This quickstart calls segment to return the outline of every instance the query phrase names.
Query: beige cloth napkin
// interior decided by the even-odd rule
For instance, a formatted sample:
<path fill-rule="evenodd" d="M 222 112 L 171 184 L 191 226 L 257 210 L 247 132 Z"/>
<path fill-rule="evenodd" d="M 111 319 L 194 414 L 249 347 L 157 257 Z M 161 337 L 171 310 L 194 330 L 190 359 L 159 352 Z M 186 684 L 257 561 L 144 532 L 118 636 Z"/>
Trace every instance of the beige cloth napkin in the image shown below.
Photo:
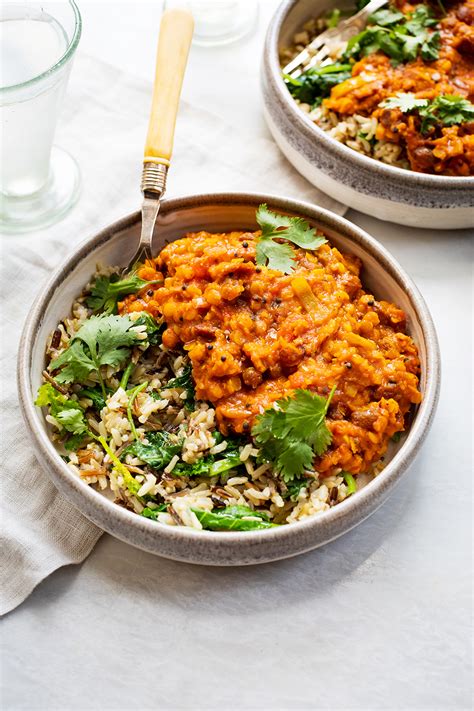
<path fill-rule="evenodd" d="M 40 581 L 62 565 L 81 562 L 92 549 L 102 532 L 62 498 L 36 460 L 27 430 L 20 415 L 15 380 L 17 347 L 23 323 L 41 285 L 60 262 L 79 242 L 112 221 L 140 206 L 139 186 L 142 150 L 150 100 L 150 88 L 147 84 L 92 58 L 79 55 L 76 61 L 57 137 L 58 144 L 69 150 L 80 163 L 83 181 L 82 195 L 77 205 L 63 221 L 43 231 L 23 236 L 2 236 L 1 294 L 3 334 L 2 343 L 2 387 L 3 407 L 2 444 L 3 454 L 1 538 L 0 615 L 10 611 L 23 601 Z M 293 169 L 270 138 L 241 134 L 238 125 L 226 125 L 215 115 L 181 102 L 172 167 L 168 183 L 168 195 L 228 190 L 269 192 L 311 201 L 342 214 L 346 209 L 313 187 Z"/>

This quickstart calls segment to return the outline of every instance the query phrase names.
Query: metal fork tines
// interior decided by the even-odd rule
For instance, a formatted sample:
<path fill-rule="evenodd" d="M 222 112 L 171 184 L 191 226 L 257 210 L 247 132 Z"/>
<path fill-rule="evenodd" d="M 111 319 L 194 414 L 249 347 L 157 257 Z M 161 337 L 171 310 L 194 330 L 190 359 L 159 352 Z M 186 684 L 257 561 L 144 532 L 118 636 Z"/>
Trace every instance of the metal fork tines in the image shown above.
<path fill-rule="evenodd" d="M 283 73 L 294 78 L 298 77 L 309 68 L 326 63 L 331 53 L 331 47 L 333 47 L 339 42 L 347 40 L 364 29 L 371 14 L 389 2 L 386 0 L 371 0 L 368 4 L 357 13 L 351 17 L 340 22 L 337 27 L 329 29 L 320 34 L 303 50 L 283 68 Z"/>

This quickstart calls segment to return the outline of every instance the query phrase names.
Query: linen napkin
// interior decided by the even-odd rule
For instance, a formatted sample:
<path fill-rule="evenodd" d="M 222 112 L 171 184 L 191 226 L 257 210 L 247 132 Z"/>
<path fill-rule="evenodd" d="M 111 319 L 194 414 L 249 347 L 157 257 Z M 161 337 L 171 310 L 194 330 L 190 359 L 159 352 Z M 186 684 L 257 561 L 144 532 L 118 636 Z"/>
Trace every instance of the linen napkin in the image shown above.
<path fill-rule="evenodd" d="M 1 295 L 3 332 L 2 345 L 2 384 L 3 416 L 2 435 L 3 463 L 2 490 L 3 510 L 1 521 L 0 615 L 8 612 L 21 603 L 41 580 L 63 565 L 80 562 L 89 554 L 102 532 L 62 498 L 36 460 L 26 427 L 20 415 L 15 380 L 17 348 L 23 323 L 41 285 L 60 262 L 78 243 L 114 220 L 140 207 L 139 187 L 142 151 L 148 116 L 151 92 L 148 84 L 91 57 L 78 55 L 74 66 L 65 106 L 56 138 L 58 144 L 70 151 L 80 164 L 83 184 L 80 201 L 64 220 L 49 228 L 29 235 L 2 236 Z M 318 191 L 293 169 L 270 138 L 240 133 L 238 125 L 228 125 L 211 113 L 183 102 L 180 107 L 172 166 L 168 182 L 168 195 L 228 190 L 269 192 L 308 200 L 342 214 L 346 208 Z"/>

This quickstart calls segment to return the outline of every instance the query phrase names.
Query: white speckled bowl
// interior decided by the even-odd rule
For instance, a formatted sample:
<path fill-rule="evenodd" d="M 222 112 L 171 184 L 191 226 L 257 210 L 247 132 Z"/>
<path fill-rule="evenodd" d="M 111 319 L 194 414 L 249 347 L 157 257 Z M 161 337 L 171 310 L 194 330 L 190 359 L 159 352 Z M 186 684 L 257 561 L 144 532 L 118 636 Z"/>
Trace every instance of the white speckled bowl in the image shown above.
<path fill-rule="evenodd" d="M 383 220 L 411 226 L 436 229 L 465 228 L 474 226 L 474 177 L 451 177 L 423 174 L 390 166 L 358 153 L 334 139 L 317 126 L 298 107 L 284 85 L 278 58 L 278 47 L 290 46 L 293 35 L 308 19 L 335 7 L 353 7 L 353 3 L 345 0 L 285 0 L 279 7 L 268 28 L 262 66 L 262 81 L 265 118 L 276 142 L 289 161 L 314 185 L 342 203 Z"/>
<path fill-rule="evenodd" d="M 407 312 L 410 332 L 418 345 L 422 366 L 421 386 L 424 397 L 415 414 L 409 433 L 388 455 L 386 468 L 375 480 L 347 500 L 321 515 L 275 529 L 238 533 L 210 532 L 164 526 L 123 509 L 81 481 L 64 463 L 49 438 L 48 427 L 40 410 L 33 405 L 45 362 L 45 348 L 48 335 L 69 312 L 72 302 L 90 278 L 97 262 L 115 265 L 126 265 L 133 254 L 140 229 L 140 216 L 138 212 L 124 218 L 80 245 L 53 275 L 38 297 L 25 324 L 19 351 L 18 379 L 21 407 L 37 457 L 57 487 L 83 514 L 100 527 L 122 540 L 150 552 L 177 560 L 209 565 L 243 565 L 270 561 L 292 556 L 325 544 L 359 524 L 383 503 L 414 459 L 429 429 L 436 407 L 439 392 L 440 368 L 437 338 L 429 312 L 413 282 L 386 250 L 373 238 L 346 220 L 315 206 L 269 195 L 241 194 L 216 194 L 168 200 L 163 203 L 156 227 L 155 246 L 157 253 L 167 240 L 174 240 L 188 231 L 204 229 L 218 231 L 256 228 L 255 209 L 264 201 L 273 209 L 304 217 L 324 231 L 333 244 L 360 257 L 364 263 L 363 279 L 365 286 L 379 297 L 394 301 Z"/>

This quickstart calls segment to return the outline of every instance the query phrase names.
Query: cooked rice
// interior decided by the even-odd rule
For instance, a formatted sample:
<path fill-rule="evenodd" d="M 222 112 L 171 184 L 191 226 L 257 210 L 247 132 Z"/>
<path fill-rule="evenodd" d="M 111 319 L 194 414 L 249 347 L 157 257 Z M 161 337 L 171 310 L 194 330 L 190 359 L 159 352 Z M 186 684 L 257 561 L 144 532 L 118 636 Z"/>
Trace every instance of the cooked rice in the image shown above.
<path fill-rule="evenodd" d="M 326 108 L 323 104 L 312 109 L 309 104 L 301 102 L 297 99 L 293 99 L 302 111 L 320 128 L 336 140 L 346 145 L 353 150 L 390 165 L 406 169 L 410 169 L 409 161 L 403 155 L 404 151 L 400 145 L 384 140 L 376 140 L 375 136 L 378 124 L 378 120 L 374 117 L 365 117 L 357 114 L 341 118 L 334 112 Z M 310 20 L 302 27 L 308 37 L 308 42 L 301 42 L 302 32 L 297 32 L 293 37 L 293 43 L 291 47 L 285 48 L 280 52 L 280 62 L 283 67 L 300 52 L 319 34 L 327 28 L 327 18 L 322 17 Z M 340 60 L 347 46 L 347 42 L 342 42 L 331 46 L 330 58 L 334 61 Z"/>
<path fill-rule="evenodd" d="M 138 458 L 127 454 L 123 462 L 141 486 L 136 495 L 131 494 L 124 484 L 122 477 L 112 469 L 110 458 L 95 441 L 68 453 L 64 448 L 64 431 L 61 424 L 49 414 L 45 417 L 52 429 L 52 438 L 71 471 L 85 483 L 109 495 L 119 504 L 139 514 L 147 507 L 153 509 L 164 503 L 168 510 L 157 514 L 158 523 L 173 526 L 181 525 L 201 530 L 202 525 L 191 509 L 196 508 L 210 512 L 216 504 L 226 506 L 241 505 L 266 513 L 272 523 L 292 523 L 321 513 L 347 498 L 347 488 L 341 476 L 320 477 L 317 472 L 307 472 L 308 483 L 293 500 L 288 496 L 288 488 L 267 463 L 258 463 L 258 450 L 251 441 L 239 447 L 239 456 L 243 467 L 232 469 L 219 476 L 193 477 L 172 475 L 179 462 L 190 464 L 207 455 L 224 453 L 228 446 L 226 438 L 216 443 L 215 411 L 208 403 L 196 401 L 193 411 L 188 411 L 183 403 L 187 393 L 181 388 L 166 387 L 168 382 L 181 374 L 189 362 L 185 352 L 178 354 L 160 345 L 142 349 L 137 345 L 132 352 L 132 359 L 136 364 L 127 387 L 136 386 L 148 378 L 149 384 L 135 399 L 134 414 L 139 423 L 137 434 L 142 439 L 151 431 L 166 430 L 174 442 L 182 441 L 182 449 L 161 472 L 153 470 Z M 107 367 L 105 385 L 113 391 L 107 398 L 106 405 L 97 416 L 87 416 L 90 428 L 108 440 L 111 452 L 118 452 L 133 440 L 127 415 L 128 395 L 120 386 L 113 368 Z M 71 339 L 92 312 L 85 305 L 85 297 L 81 296 L 72 306 L 72 318 L 66 318 L 58 327 L 62 337 L 57 348 L 51 346 L 52 335 L 47 346 L 47 359 L 55 358 L 66 349 Z M 72 384 L 65 387 L 69 398 L 77 399 L 82 406 L 91 406 L 91 401 L 76 394 L 84 387 L 96 385 L 92 378 L 85 386 Z M 364 478 L 358 477 L 358 488 L 372 479 L 381 469 L 380 463 Z M 337 497 L 330 494 L 337 488 Z"/>

